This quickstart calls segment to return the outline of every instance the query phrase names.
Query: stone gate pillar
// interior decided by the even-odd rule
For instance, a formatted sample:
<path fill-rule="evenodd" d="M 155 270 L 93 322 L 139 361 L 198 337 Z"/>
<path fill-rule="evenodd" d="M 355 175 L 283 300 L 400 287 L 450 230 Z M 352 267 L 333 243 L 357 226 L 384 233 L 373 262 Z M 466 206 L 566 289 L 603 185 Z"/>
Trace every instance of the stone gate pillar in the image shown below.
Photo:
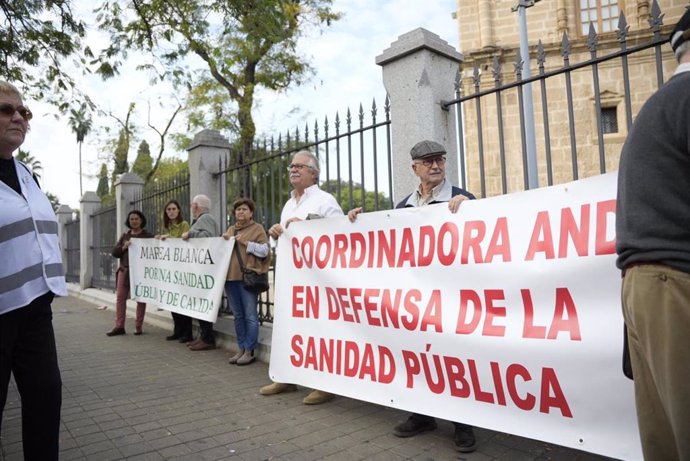
<path fill-rule="evenodd" d="M 410 193 L 418 183 L 411 170 L 410 148 L 418 142 L 425 139 L 436 141 L 446 147 L 448 160 L 446 171 L 447 177 L 454 185 L 458 185 L 458 169 L 456 139 L 456 120 L 454 108 L 443 110 L 441 102 L 454 99 L 454 83 L 456 74 L 463 59 L 462 55 L 437 35 L 423 28 L 419 28 L 400 36 L 380 55 L 376 57 L 376 63 L 382 67 L 384 85 L 389 96 L 391 107 L 391 119 L 393 187 L 394 199 L 396 203 Z"/>
<path fill-rule="evenodd" d="M 86 191 L 80 201 L 80 289 L 83 290 L 92 286 L 93 268 L 93 247 L 94 243 L 92 214 L 101 207 L 101 201 L 94 191 Z"/>
<path fill-rule="evenodd" d="M 222 195 L 225 189 L 222 184 L 222 176 L 218 174 L 224 165 L 223 158 L 230 153 L 230 142 L 216 130 L 206 129 L 196 134 L 188 150 L 188 162 L 190 174 L 190 203 L 194 196 L 201 194 L 207 195 L 211 201 L 211 208 L 210 212 L 216 219 L 220 226 L 221 231 L 225 231 L 227 224 L 225 220 L 225 206 L 226 200 Z"/>

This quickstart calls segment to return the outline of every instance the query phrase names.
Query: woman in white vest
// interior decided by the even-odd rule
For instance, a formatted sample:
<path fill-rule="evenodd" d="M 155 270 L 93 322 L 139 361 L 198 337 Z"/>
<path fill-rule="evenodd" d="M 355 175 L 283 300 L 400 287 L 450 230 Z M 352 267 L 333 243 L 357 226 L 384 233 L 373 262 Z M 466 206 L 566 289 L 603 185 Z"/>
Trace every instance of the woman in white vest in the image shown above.
<path fill-rule="evenodd" d="M 58 240 L 56 218 L 50 203 L 27 166 L 14 159 L 12 155 L 24 141 L 32 114 L 23 104 L 21 94 L 13 85 L 0 80 L 0 262 L 0 368 L 0 429 L 11 373 L 21 394 L 24 460 L 57 460 L 61 402 L 61 381 L 52 322 L 51 304 L 53 297 L 67 295 Z"/>

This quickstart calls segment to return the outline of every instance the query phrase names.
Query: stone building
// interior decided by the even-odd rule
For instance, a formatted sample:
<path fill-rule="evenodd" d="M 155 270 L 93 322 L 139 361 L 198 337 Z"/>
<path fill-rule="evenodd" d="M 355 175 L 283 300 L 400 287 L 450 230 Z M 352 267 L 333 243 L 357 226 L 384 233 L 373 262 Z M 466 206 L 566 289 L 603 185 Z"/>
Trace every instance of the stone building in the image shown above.
<path fill-rule="evenodd" d="M 625 90 L 624 58 L 618 57 L 547 78 L 542 81 L 532 82 L 536 154 L 539 187 L 617 170 L 620 151 L 630 123 L 641 106 L 658 87 L 660 81 L 667 81 L 677 65 L 669 46 L 665 44 L 635 52 L 627 56 L 629 91 Z M 571 68 L 580 63 L 643 45 L 667 36 L 688 5 L 688 0 L 644 0 L 539 0 L 526 10 L 531 76 L 539 76 L 538 43 L 543 45 L 543 72 L 547 74 L 565 66 L 564 55 L 568 57 Z M 523 134 L 519 106 L 519 86 L 464 101 L 462 106 L 467 188 L 476 194 L 489 196 L 524 189 Z M 520 44 L 518 13 L 511 10 L 519 0 L 458 0 L 456 16 L 464 61 L 461 66 L 461 98 L 517 81 L 515 66 Z M 622 37 L 618 31 L 621 12 L 629 29 Z M 483 151 L 483 177 L 480 176 L 480 151 Z M 499 123 L 499 107 L 503 124 Z M 590 21 L 595 33 L 590 33 Z M 545 95 L 546 106 L 541 105 Z M 603 138 L 600 149 L 600 132 Z M 595 82 L 598 78 L 598 93 Z"/>

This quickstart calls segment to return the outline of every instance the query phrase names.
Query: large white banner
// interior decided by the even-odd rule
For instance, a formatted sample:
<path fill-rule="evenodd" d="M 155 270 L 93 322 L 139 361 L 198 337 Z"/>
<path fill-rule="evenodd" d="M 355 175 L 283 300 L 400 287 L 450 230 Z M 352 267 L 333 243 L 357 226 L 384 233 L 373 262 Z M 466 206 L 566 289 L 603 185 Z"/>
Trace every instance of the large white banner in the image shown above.
<path fill-rule="evenodd" d="M 181 239 L 133 239 L 129 248 L 130 278 L 130 288 L 133 299 L 196 318 L 214 322 L 217 317 L 235 239 L 227 240 L 220 237 L 212 238 L 196 238 L 185 241 Z"/>
<path fill-rule="evenodd" d="M 622 459 L 641 459 L 634 404 L 633 384 L 621 372 L 623 321 L 620 304 L 620 273 L 615 266 L 615 173 L 567 184 L 487 199 L 464 202 L 456 215 L 442 205 L 360 214 L 355 224 L 342 217 L 293 223 L 279 241 L 270 375 L 275 381 L 300 384 L 363 400 L 567 446 Z"/>

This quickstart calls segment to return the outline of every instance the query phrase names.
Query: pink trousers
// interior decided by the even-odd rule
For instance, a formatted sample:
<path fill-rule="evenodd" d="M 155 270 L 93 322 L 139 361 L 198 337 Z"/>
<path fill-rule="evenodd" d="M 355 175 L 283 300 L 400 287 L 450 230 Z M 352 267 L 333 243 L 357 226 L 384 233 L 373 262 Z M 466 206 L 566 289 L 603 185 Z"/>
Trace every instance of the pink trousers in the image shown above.
<path fill-rule="evenodd" d="M 125 328 L 126 310 L 126 301 L 129 296 L 129 284 L 128 273 L 125 271 L 119 271 L 116 278 L 116 317 L 115 328 Z M 136 311 L 135 328 L 138 330 L 142 328 L 146 309 L 146 303 L 137 302 Z"/>

